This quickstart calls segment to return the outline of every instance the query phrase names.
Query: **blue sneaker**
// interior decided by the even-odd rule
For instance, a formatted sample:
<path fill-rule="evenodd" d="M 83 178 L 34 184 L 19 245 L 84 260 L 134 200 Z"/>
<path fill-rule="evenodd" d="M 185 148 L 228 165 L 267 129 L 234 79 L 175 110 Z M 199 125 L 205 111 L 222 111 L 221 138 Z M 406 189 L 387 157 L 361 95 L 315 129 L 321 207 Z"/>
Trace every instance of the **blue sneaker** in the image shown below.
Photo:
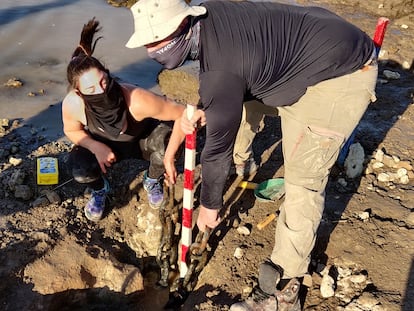
<path fill-rule="evenodd" d="M 104 187 L 101 189 L 92 191 L 92 196 L 91 198 L 86 205 L 84 209 L 85 217 L 91 221 L 95 222 L 99 221 L 102 217 L 105 208 L 105 204 L 106 196 L 109 192 L 110 190 L 109 181 L 105 178 L 103 178 L 104 182 Z"/>
<path fill-rule="evenodd" d="M 164 200 L 163 188 L 162 184 L 162 180 L 160 177 L 159 179 L 149 178 L 147 172 L 145 172 L 143 184 L 143 186 L 146 191 L 147 192 L 149 205 L 154 209 L 156 209 L 160 208 Z"/>

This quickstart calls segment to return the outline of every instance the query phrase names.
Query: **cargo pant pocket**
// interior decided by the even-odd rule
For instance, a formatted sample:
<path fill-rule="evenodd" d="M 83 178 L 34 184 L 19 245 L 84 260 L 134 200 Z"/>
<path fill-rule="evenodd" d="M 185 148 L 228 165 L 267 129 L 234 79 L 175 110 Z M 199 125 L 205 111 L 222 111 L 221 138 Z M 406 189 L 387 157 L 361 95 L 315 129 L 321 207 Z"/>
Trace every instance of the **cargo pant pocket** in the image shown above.
<path fill-rule="evenodd" d="M 285 155 L 285 179 L 291 183 L 299 186 L 303 186 L 311 190 L 316 191 L 323 190 L 330 170 L 337 158 L 341 147 L 345 140 L 344 135 L 327 129 L 313 126 L 308 126 L 304 131 L 290 152 Z"/>

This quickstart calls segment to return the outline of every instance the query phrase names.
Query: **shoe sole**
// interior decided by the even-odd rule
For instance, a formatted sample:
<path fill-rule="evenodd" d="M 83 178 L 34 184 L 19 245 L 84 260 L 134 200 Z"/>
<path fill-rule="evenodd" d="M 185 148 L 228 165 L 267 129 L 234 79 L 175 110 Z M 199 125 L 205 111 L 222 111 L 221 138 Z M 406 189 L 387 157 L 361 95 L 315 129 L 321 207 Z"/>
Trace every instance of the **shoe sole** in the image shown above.
<path fill-rule="evenodd" d="M 98 216 L 92 216 L 87 209 L 87 208 L 85 205 L 84 211 L 85 217 L 89 220 L 93 222 L 97 222 L 101 220 L 102 219 L 102 215 Z"/>

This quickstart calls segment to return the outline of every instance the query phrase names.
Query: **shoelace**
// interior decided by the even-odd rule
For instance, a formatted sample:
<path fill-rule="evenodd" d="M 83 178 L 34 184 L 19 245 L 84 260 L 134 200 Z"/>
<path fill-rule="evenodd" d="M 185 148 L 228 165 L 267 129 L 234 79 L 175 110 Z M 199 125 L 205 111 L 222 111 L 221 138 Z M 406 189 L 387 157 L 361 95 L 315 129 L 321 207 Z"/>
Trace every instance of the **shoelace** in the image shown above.
<path fill-rule="evenodd" d="M 96 203 L 97 207 L 101 208 L 100 207 L 102 206 L 105 199 L 105 193 L 106 193 L 105 189 L 100 189 L 102 190 L 94 191 L 93 190 L 92 195 Z"/>
<path fill-rule="evenodd" d="M 155 182 L 149 185 L 148 188 L 151 193 L 157 194 L 161 194 L 162 192 L 162 188 L 159 182 L 157 182 L 159 181 Z"/>

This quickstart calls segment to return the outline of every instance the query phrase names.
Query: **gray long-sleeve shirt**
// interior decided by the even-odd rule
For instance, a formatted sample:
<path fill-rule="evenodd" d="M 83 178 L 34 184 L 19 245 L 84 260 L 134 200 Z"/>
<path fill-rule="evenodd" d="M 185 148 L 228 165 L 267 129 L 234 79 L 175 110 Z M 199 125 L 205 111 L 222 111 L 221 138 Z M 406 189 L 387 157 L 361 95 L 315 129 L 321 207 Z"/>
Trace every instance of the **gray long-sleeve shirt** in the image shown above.
<path fill-rule="evenodd" d="M 207 135 L 206 142 L 202 155 L 203 180 L 201 192 L 201 203 L 208 208 L 220 208 L 222 204 L 222 195 L 225 182 L 231 162 L 234 142 L 240 122 L 243 98 L 249 95 L 261 100 L 268 106 L 281 106 L 294 104 L 306 91 L 307 87 L 322 81 L 351 73 L 361 68 L 373 54 L 374 46 L 372 41 L 364 32 L 330 11 L 317 7 L 305 7 L 274 3 L 234 2 L 230 1 L 209 1 L 203 4 L 207 9 L 207 15 L 200 20 L 200 100 L 207 117 Z"/>

